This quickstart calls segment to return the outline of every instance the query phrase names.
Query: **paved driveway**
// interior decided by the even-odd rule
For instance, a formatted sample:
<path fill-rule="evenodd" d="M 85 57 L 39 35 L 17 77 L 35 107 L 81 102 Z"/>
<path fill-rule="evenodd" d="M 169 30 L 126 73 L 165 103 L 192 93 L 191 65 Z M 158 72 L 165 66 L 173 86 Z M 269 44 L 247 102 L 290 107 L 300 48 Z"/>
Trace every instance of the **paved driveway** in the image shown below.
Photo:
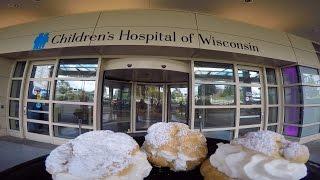
<path fill-rule="evenodd" d="M 307 146 L 308 146 L 310 153 L 310 158 L 309 160 L 314 162 L 320 164 L 320 140 L 316 140 L 318 141 L 314 141 L 304 144 Z"/>
<path fill-rule="evenodd" d="M 33 159 L 47 154 L 51 152 L 51 150 L 55 148 L 56 146 L 50 144 L 42 143 L 37 142 L 28 140 L 21 139 L 7 136 L 3 136 L 5 137 L 0 137 L 0 172 L 7 169 L 15 166 L 22 163 Z"/>

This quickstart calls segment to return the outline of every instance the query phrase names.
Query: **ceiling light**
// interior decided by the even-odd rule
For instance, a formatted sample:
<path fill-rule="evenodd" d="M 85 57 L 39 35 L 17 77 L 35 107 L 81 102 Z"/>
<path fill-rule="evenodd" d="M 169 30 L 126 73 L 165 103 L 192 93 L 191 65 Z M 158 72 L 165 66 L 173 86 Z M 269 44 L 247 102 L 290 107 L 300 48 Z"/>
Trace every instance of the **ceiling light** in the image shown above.
<path fill-rule="evenodd" d="M 253 0 L 243 0 L 244 3 L 253 3 Z"/>
<path fill-rule="evenodd" d="M 9 3 L 8 6 L 10 8 L 20 8 L 22 6 L 20 4 L 16 3 Z"/>

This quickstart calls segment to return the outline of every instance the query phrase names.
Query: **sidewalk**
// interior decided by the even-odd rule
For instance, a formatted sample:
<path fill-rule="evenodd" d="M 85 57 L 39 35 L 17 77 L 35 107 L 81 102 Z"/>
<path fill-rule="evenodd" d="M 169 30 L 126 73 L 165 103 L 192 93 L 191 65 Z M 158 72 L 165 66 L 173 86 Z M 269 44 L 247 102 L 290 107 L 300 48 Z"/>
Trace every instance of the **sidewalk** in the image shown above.
<path fill-rule="evenodd" d="M 0 138 L 0 172 L 12 167 L 22 163 L 33 159 L 47 154 L 51 152 L 51 150 L 55 148 L 57 146 L 50 144 L 37 142 L 18 138 L 7 136 L 3 136 L 1 137 Z"/>
<path fill-rule="evenodd" d="M 7 169 L 15 166 L 22 163 L 33 159 L 47 154 L 57 146 L 50 144 L 27 140 L 8 136 L 0 137 L 0 172 Z M 320 140 L 307 143 L 304 145 L 308 146 L 310 153 L 310 161 L 320 164 Z"/>
<path fill-rule="evenodd" d="M 318 141 L 313 141 L 305 144 L 309 149 L 310 153 L 310 157 L 309 160 L 318 164 L 320 164 L 320 140 L 316 140 Z"/>

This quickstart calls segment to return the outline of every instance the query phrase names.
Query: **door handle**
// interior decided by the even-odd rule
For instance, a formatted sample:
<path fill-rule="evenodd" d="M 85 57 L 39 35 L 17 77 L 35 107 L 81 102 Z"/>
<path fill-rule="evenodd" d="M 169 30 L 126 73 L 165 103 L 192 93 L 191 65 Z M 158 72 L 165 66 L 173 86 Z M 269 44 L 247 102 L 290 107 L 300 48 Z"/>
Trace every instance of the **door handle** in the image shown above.
<path fill-rule="evenodd" d="M 25 105 L 23 108 L 23 114 L 26 115 L 27 115 L 27 107 Z"/>

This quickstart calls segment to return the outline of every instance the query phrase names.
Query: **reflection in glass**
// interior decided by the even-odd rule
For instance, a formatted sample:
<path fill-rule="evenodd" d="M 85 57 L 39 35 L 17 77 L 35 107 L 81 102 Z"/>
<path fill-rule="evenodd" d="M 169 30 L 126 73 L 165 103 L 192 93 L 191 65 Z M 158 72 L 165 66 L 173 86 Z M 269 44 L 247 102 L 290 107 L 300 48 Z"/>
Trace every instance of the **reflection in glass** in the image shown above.
<path fill-rule="evenodd" d="M 93 102 L 94 98 L 95 85 L 95 81 L 89 80 L 90 81 L 80 80 L 76 81 L 70 80 L 58 80 L 57 82 L 56 80 L 55 100 L 64 101 L 83 102 Z"/>
<path fill-rule="evenodd" d="M 27 108 L 28 110 L 39 111 L 48 111 L 49 107 L 49 104 L 47 103 L 40 103 L 32 102 L 28 102 L 27 104 Z"/>
<path fill-rule="evenodd" d="M 49 135 L 49 125 L 47 124 L 43 124 L 37 123 L 27 122 L 27 128 L 28 132 L 40 134 L 47 135 Z"/>
<path fill-rule="evenodd" d="M 277 84 L 276 77 L 275 69 L 270 68 L 266 68 L 267 82 L 268 84 L 275 85 Z"/>
<path fill-rule="evenodd" d="M 296 126 L 288 125 L 284 125 L 283 128 L 283 135 L 295 137 L 298 137 L 300 134 L 300 128 Z"/>
<path fill-rule="evenodd" d="M 317 69 L 301 66 L 299 66 L 300 75 L 301 77 L 301 81 L 302 83 L 315 84 L 320 84 L 320 77 L 318 73 L 318 70 Z"/>
<path fill-rule="evenodd" d="M 249 132 L 255 132 L 260 130 L 260 128 L 258 127 L 254 128 L 249 128 L 243 129 L 239 129 L 239 132 L 238 137 L 242 137 L 248 133 Z"/>
<path fill-rule="evenodd" d="M 76 138 L 80 133 L 79 128 L 68 127 L 58 126 L 53 126 L 54 135 L 55 137 L 71 139 Z M 92 130 L 87 129 L 83 129 L 82 127 L 81 132 L 81 134 L 91 131 Z"/>
<path fill-rule="evenodd" d="M 248 70 L 244 69 L 240 69 L 238 70 L 239 82 L 242 83 L 255 84 L 259 84 L 260 82 L 260 78 L 259 71 Z"/>
<path fill-rule="evenodd" d="M 10 100 L 9 103 L 9 116 L 12 117 L 19 117 L 19 101 L 14 100 Z"/>
<path fill-rule="evenodd" d="M 26 62 L 24 61 L 20 61 L 22 62 L 17 62 L 15 68 L 15 70 L 13 76 L 14 78 L 19 77 L 23 77 L 24 70 Z"/>
<path fill-rule="evenodd" d="M 278 104 L 278 97 L 277 88 L 275 87 L 268 87 L 268 98 L 269 104 Z"/>
<path fill-rule="evenodd" d="M 261 104 L 261 88 L 259 87 L 240 87 L 240 104 L 243 105 Z"/>
<path fill-rule="evenodd" d="M 39 120 L 45 121 L 49 121 L 49 118 L 48 113 L 43 113 L 28 111 L 27 116 L 28 119 Z"/>
<path fill-rule="evenodd" d="M 231 64 L 216 63 L 210 62 L 195 62 L 194 65 L 194 69 L 195 77 L 196 81 L 201 80 L 201 81 L 205 81 L 214 82 L 212 81 L 219 82 L 234 82 L 233 65 Z"/>
<path fill-rule="evenodd" d="M 117 132 L 128 132 L 130 129 L 131 106 L 131 84 L 129 83 L 113 81 L 105 79 L 104 84 L 104 88 L 102 104 L 102 123 L 101 127 L 105 130 L 111 130 Z"/>
<path fill-rule="evenodd" d="M 98 60 L 96 59 L 67 59 L 65 60 L 60 60 L 59 62 L 59 66 L 58 70 L 57 77 L 76 77 L 80 78 L 85 77 L 95 77 L 98 65 Z"/>
<path fill-rule="evenodd" d="M 278 117 L 278 107 L 269 107 L 268 118 L 268 123 L 277 123 Z"/>
<path fill-rule="evenodd" d="M 294 124 L 307 124 L 320 122 L 320 107 L 285 107 L 285 114 L 284 119 L 285 117 L 285 123 Z"/>
<path fill-rule="evenodd" d="M 319 125 L 314 125 L 303 127 L 301 128 L 301 132 L 300 137 L 304 137 L 312 135 L 317 134 L 319 133 L 320 125 L 318 124 Z"/>
<path fill-rule="evenodd" d="M 233 139 L 234 135 L 234 131 L 232 130 L 227 130 L 223 131 L 214 131 L 202 132 L 205 136 L 206 137 L 212 138 L 225 140 L 229 141 Z"/>
<path fill-rule="evenodd" d="M 47 81 L 30 81 L 29 85 L 28 96 L 29 99 L 46 100 L 48 100 L 50 95 L 50 90 L 51 82 Z"/>
<path fill-rule="evenodd" d="M 277 125 L 272 125 L 274 126 L 269 126 L 268 125 L 267 130 L 275 132 L 277 132 Z"/>
<path fill-rule="evenodd" d="M 300 107 L 285 107 L 285 111 L 284 118 L 285 123 L 294 124 L 300 124 L 302 121 L 302 115 L 300 109 Z"/>
<path fill-rule="evenodd" d="M 19 131 L 19 120 L 11 119 L 9 119 L 9 125 L 11 130 L 15 130 Z"/>
<path fill-rule="evenodd" d="M 240 125 L 247 125 L 260 124 L 261 122 L 261 108 L 241 108 L 240 111 Z"/>
<path fill-rule="evenodd" d="M 183 85 L 168 85 L 168 121 L 173 122 L 178 122 L 188 124 L 188 89 L 187 85 L 181 84 Z"/>
<path fill-rule="evenodd" d="M 299 81 L 298 74 L 296 66 L 294 66 L 290 67 L 282 68 L 283 80 L 284 85 L 292 84 L 300 82 Z"/>
<path fill-rule="evenodd" d="M 92 125 L 93 121 L 93 106 L 85 105 L 81 105 L 63 104 L 54 104 L 53 113 L 53 121 L 56 122 L 64 123 L 79 124 L 80 122 L 79 120 L 81 119 L 82 124 L 91 125 Z"/>
<path fill-rule="evenodd" d="M 31 78 L 50 78 L 52 75 L 53 70 L 54 66 L 52 65 L 33 65 L 32 71 L 31 74 Z"/>
<path fill-rule="evenodd" d="M 11 88 L 10 97 L 14 98 L 18 98 L 20 97 L 21 81 L 22 80 L 12 80 Z"/>
<path fill-rule="evenodd" d="M 145 130 L 153 124 L 157 122 L 161 122 L 162 120 L 162 111 L 163 101 L 162 103 L 163 95 L 163 86 L 161 85 L 150 85 L 138 84 L 136 90 L 136 130 Z"/>
<path fill-rule="evenodd" d="M 284 90 L 285 100 L 285 104 L 301 104 L 302 102 L 302 96 L 301 87 L 299 86 L 296 86 L 292 87 L 285 87 Z"/>
<path fill-rule="evenodd" d="M 320 122 L 320 107 L 301 107 L 301 109 L 303 112 L 303 124 L 308 124 L 313 123 Z"/>
<path fill-rule="evenodd" d="M 28 102 L 27 105 L 27 117 L 28 119 L 32 119 L 39 120 L 48 121 L 49 119 L 48 113 L 49 105 L 48 103 L 40 103 Z"/>
<path fill-rule="evenodd" d="M 235 103 L 235 86 L 233 85 L 220 85 L 202 84 L 195 84 L 195 101 L 196 105 L 234 105 Z"/>
<path fill-rule="evenodd" d="M 303 96 L 303 103 L 306 104 L 320 104 L 320 87 L 304 86 L 302 86 Z"/>
<path fill-rule="evenodd" d="M 195 112 L 195 128 L 200 128 L 201 124 L 202 126 L 202 128 L 211 128 L 234 127 L 235 125 L 235 121 L 236 109 L 228 109 L 223 108 L 219 109 L 196 109 Z"/>

